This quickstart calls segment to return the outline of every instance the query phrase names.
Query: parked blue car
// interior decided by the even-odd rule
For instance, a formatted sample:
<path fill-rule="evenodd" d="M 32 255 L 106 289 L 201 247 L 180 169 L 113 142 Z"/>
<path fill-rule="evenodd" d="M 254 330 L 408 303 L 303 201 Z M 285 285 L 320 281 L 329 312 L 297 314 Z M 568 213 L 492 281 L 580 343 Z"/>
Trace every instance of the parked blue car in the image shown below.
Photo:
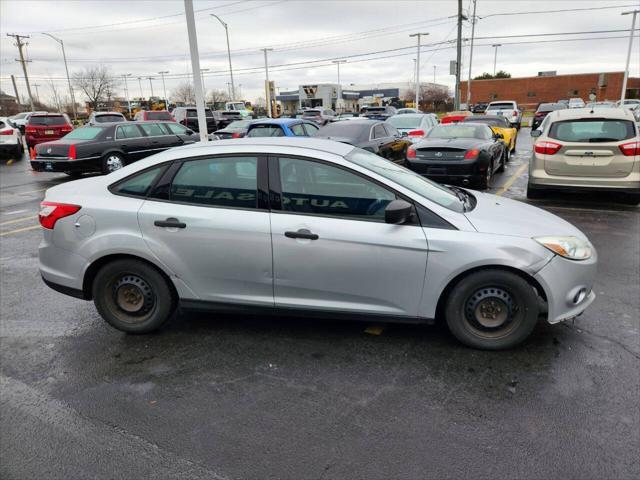
<path fill-rule="evenodd" d="M 283 118 L 279 119 L 272 119 L 267 118 L 255 120 L 251 123 L 247 132 L 246 137 L 263 137 L 304 136 L 313 136 L 318 131 L 319 127 L 314 123 L 300 119 Z"/>

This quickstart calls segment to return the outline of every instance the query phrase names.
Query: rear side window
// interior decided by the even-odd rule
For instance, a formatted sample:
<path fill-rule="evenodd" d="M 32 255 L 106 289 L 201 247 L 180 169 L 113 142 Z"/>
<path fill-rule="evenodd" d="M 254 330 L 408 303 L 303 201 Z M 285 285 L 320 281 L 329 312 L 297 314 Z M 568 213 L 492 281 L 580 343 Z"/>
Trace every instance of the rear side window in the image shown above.
<path fill-rule="evenodd" d="M 116 138 L 119 139 L 134 138 L 138 138 L 142 136 L 141 132 L 139 130 L 136 125 L 123 125 L 117 127 L 116 134 Z"/>
<path fill-rule="evenodd" d="M 306 136 L 306 133 L 302 124 L 296 124 L 289 127 L 295 136 Z"/>
<path fill-rule="evenodd" d="M 4 122 L 0 121 L 0 129 L 2 129 L 6 127 L 7 126 Z"/>
<path fill-rule="evenodd" d="M 606 142 L 614 142 L 629 139 L 635 136 L 634 126 L 633 122 L 625 120 L 609 119 L 597 119 L 585 119 L 554 122 L 551 126 L 548 135 L 550 138 L 568 142 L 585 142 L 589 143 Z"/>
<path fill-rule="evenodd" d="M 159 136 L 166 135 L 166 133 L 159 124 L 155 123 L 141 123 L 140 126 L 147 136 L 151 137 L 155 136 Z"/>
<path fill-rule="evenodd" d="M 177 123 L 165 123 L 164 126 L 173 134 L 186 134 L 186 128 L 181 125 Z"/>
<path fill-rule="evenodd" d="M 175 176 L 171 186 L 170 200 L 174 201 L 211 206 L 243 208 L 257 208 L 257 157 L 216 157 L 216 158 L 185 161 Z"/>
<path fill-rule="evenodd" d="M 285 136 L 283 129 L 276 125 L 257 125 L 252 127 L 247 133 L 247 137 L 280 137 Z"/>
<path fill-rule="evenodd" d="M 382 124 L 379 124 L 374 126 L 373 131 L 373 138 L 375 139 L 379 138 L 383 138 L 387 135 L 384 128 Z"/>
<path fill-rule="evenodd" d="M 68 123 L 67 122 L 64 116 L 60 115 L 52 116 L 54 115 L 48 116 L 38 116 L 32 115 L 29 120 L 29 125 L 42 126 L 64 125 Z"/>
<path fill-rule="evenodd" d="M 132 196 L 145 197 L 158 176 L 165 170 L 166 165 L 162 165 L 162 166 L 150 169 L 134 175 L 118 183 L 110 190 L 116 194 L 127 195 Z"/>

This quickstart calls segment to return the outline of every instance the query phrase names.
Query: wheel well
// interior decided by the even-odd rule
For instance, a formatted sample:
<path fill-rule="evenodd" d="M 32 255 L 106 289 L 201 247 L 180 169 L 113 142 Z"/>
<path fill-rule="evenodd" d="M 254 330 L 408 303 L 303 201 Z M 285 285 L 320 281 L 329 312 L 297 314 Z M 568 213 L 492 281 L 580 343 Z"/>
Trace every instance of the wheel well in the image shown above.
<path fill-rule="evenodd" d="M 443 290 L 439 298 L 436 310 L 436 318 L 443 318 L 443 314 L 446 301 L 450 293 L 460 280 L 469 275 L 476 272 L 486 270 L 503 270 L 518 275 L 530 284 L 536 291 L 539 296 L 547 303 L 546 293 L 540 284 L 535 278 L 523 271 L 516 268 L 502 265 L 483 265 L 465 271 L 459 274 L 451 280 Z"/>
<path fill-rule="evenodd" d="M 161 274 L 167 282 L 172 292 L 173 295 L 177 300 L 178 296 L 177 291 L 173 282 L 167 274 L 161 269 L 151 262 L 141 257 L 127 254 L 112 254 L 100 258 L 94 261 L 89 267 L 85 273 L 83 281 L 83 294 L 85 300 L 90 300 L 93 298 L 92 293 L 94 279 L 100 269 L 107 264 L 117 260 L 127 259 L 141 261 L 153 268 Z"/>

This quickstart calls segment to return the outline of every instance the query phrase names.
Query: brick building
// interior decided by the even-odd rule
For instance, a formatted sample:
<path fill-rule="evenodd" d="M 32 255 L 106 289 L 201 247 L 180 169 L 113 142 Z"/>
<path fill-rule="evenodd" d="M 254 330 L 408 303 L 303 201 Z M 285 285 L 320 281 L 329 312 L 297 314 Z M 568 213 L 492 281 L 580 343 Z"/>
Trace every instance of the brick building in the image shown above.
<path fill-rule="evenodd" d="M 516 78 L 481 80 L 471 80 L 471 97 L 472 103 L 496 101 L 501 100 L 515 100 L 521 108 L 532 110 L 540 103 L 547 102 L 554 102 L 560 99 L 567 99 L 573 97 L 579 97 L 588 103 L 590 93 L 594 93 L 599 101 L 609 100 L 614 101 L 620 99 L 623 77 L 623 72 L 611 72 L 559 75 L 551 75 L 547 71 L 545 75 Z M 640 78 L 628 77 L 626 98 L 640 98 Z M 461 86 L 461 103 L 466 103 L 467 81 L 462 81 Z"/>

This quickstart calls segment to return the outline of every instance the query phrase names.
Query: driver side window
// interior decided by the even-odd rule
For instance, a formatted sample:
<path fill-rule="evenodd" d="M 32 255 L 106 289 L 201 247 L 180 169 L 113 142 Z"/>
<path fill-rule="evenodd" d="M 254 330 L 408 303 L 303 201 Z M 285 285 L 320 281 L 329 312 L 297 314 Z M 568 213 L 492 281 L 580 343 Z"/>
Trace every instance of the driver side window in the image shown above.
<path fill-rule="evenodd" d="M 344 169 L 314 161 L 290 158 L 279 158 L 279 167 L 282 191 L 282 210 L 289 212 L 303 213 L 311 215 L 318 215 L 384 222 L 385 215 L 384 211 L 389 202 L 396 199 L 395 194 L 383 187 L 361 176 L 350 172 Z"/>

